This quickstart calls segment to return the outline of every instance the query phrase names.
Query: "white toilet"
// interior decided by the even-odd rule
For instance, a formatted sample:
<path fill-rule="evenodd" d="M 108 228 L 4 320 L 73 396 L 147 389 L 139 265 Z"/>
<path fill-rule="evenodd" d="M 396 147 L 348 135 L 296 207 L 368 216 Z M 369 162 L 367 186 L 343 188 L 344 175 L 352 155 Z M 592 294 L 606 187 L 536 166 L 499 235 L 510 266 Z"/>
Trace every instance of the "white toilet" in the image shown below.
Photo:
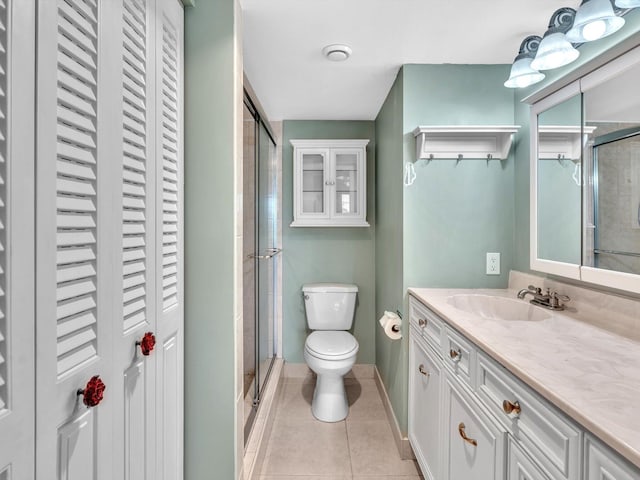
<path fill-rule="evenodd" d="M 307 365 L 318 375 L 312 403 L 312 413 L 316 419 L 326 422 L 337 422 L 343 420 L 348 415 L 348 402 L 344 385 L 343 376 L 350 371 L 355 362 L 359 346 L 358 342 L 347 330 L 351 328 L 354 316 L 356 296 L 359 288 L 355 285 L 328 283 L 304 285 L 302 289 L 304 297 L 307 321 L 309 328 L 314 331 L 305 340 L 304 357 Z"/>

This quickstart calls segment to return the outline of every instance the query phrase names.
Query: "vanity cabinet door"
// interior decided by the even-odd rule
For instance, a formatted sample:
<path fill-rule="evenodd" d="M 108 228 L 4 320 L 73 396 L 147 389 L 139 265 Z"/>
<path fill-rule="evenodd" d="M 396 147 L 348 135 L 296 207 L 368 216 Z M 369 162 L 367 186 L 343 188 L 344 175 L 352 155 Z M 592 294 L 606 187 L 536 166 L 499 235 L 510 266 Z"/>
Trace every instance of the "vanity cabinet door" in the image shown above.
<path fill-rule="evenodd" d="M 424 476 L 429 480 L 436 480 L 440 478 L 440 459 L 442 440 L 441 413 L 441 363 L 429 347 L 421 343 L 418 339 L 419 334 L 413 328 L 411 332 L 410 353 L 409 412 L 409 439 Z"/>
<path fill-rule="evenodd" d="M 471 479 L 494 480 L 505 479 L 505 450 L 507 433 L 502 427 L 494 423 L 481 407 L 473 402 L 450 375 L 445 372 L 444 379 L 444 416 L 446 423 L 443 438 L 445 445 L 445 455 L 443 463 L 444 471 L 443 480 L 467 480 Z"/>
<path fill-rule="evenodd" d="M 585 443 L 585 467 L 584 480 L 637 480 L 640 476 L 640 470 L 634 467 L 629 464 L 615 453 L 590 436 L 587 436 Z"/>
<path fill-rule="evenodd" d="M 510 437 L 509 442 L 508 451 L 508 480 L 550 480 L 550 477 L 543 473 L 541 469 L 531 460 L 517 444 Z"/>

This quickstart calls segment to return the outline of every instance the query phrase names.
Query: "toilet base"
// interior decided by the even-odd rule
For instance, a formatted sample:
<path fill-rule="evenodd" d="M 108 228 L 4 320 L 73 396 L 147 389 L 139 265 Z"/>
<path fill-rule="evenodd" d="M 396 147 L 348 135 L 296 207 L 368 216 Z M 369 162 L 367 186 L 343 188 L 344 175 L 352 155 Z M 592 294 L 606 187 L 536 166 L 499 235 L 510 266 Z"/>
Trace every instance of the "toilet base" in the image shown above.
<path fill-rule="evenodd" d="M 324 422 L 336 422 L 344 420 L 348 416 L 349 407 L 343 377 L 342 375 L 318 374 L 312 402 L 312 413 L 315 418 Z"/>

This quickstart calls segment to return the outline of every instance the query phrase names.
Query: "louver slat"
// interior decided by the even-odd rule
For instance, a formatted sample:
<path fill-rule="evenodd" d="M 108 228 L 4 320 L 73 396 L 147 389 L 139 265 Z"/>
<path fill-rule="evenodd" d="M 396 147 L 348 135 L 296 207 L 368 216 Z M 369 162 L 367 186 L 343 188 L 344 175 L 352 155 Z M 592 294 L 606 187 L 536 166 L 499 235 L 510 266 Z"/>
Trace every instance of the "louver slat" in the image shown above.
<path fill-rule="evenodd" d="M 147 321 L 147 295 L 146 290 L 147 268 L 146 237 L 148 232 L 146 211 L 147 205 L 147 177 L 146 173 L 147 151 L 147 109 L 146 60 L 147 56 L 146 33 L 146 14 L 144 2 L 133 0 L 124 0 L 123 19 L 123 43 L 122 47 L 123 63 L 122 81 L 123 85 L 123 128 L 122 132 L 123 148 L 123 314 L 124 321 L 123 326 L 125 332 Z"/>
<path fill-rule="evenodd" d="M 7 217 L 6 213 L 7 203 L 6 193 L 8 185 L 6 185 L 7 175 L 7 146 L 6 142 L 7 134 L 6 127 L 7 121 L 0 121 L 0 183 L 4 188 L 0 188 L 0 414 L 5 409 L 9 395 L 7 355 L 8 323 L 10 319 L 6 317 L 6 293 L 7 287 L 6 276 L 8 252 L 6 251 L 7 241 Z M 7 76 L 8 72 L 7 51 L 7 30 L 3 27 L 0 31 L 0 119 L 5 120 L 7 115 Z M 5 2 L 0 2 L 0 23 L 7 26 L 7 8 Z"/>
<path fill-rule="evenodd" d="M 178 180 L 178 134 L 179 130 L 177 108 L 178 95 L 177 80 L 178 62 L 176 34 L 169 24 L 164 23 L 162 31 L 162 77 L 161 98 L 162 178 L 162 195 L 163 209 L 162 222 L 163 243 L 162 247 L 163 261 L 163 278 L 162 282 L 163 300 L 163 308 L 168 309 L 178 304 L 178 235 Z"/>
<path fill-rule="evenodd" d="M 97 186 L 96 181 L 97 83 L 97 9 L 94 2 L 85 0 L 58 0 L 58 63 L 57 80 L 58 84 L 57 133 L 57 237 L 57 311 L 57 371 L 60 376 L 97 355 L 97 271 L 96 267 L 97 247 Z"/>

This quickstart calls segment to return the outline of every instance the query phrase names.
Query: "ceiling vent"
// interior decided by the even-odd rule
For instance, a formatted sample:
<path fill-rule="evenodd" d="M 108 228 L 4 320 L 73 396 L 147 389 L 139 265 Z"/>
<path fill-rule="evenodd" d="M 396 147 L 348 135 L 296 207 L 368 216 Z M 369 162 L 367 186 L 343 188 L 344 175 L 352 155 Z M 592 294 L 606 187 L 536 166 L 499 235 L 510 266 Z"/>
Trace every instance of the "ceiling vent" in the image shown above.
<path fill-rule="evenodd" d="M 352 52 L 351 48 L 345 45 L 339 44 L 332 44 L 324 47 L 322 51 L 324 56 L 328 59 L 332 61 L 343 61 L 347 60 L 350 56 Z"/>

